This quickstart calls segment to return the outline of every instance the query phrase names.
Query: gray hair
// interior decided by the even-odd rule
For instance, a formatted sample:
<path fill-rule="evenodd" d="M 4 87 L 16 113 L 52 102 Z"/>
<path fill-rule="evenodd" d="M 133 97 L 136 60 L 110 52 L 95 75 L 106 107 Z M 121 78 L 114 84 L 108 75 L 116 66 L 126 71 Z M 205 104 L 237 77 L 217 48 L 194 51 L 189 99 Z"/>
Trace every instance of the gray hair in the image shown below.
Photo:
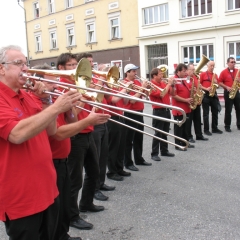
<path fill-rule="evenodd" d="M 20 47 L 16 45 L 10 45 L 0 48 L 0 63 L 5 62 L 9 61 L 8 60 L 6 54 L 9 50 L 14 50 L 22 52 L 22 51 L 21 47 Z"/>

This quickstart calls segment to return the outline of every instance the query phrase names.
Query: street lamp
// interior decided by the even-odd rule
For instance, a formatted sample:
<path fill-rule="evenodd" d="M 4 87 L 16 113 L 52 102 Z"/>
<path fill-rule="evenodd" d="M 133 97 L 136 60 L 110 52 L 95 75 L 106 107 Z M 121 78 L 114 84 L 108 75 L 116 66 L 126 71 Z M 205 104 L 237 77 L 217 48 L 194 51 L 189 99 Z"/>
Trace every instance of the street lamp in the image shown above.
<path fill-rule="evenodd" d="M 26 12 L 25 8 L 21 6 L 19 2 L 20 2 L 20 0 L 16 0 L 18 1 L 18 5 L 24 10 L 25 28 L 26 38 L 27 52 L 27 61 L 28 65 L 30 65 L 29 56 L 28 41 L 27 27 L 26 16 Z"/>

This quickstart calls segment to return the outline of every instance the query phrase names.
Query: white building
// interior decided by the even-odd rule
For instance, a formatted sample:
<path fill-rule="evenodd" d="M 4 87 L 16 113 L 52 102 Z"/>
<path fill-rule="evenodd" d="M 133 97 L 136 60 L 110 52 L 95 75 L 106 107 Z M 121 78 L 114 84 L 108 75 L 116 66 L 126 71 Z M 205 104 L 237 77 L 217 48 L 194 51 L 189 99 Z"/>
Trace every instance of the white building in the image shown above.
<path fill-rule="evenodd" d="M 141 69 L 141 76 L 146 77 L 150 73 L 152 68 L 162 64 L 167 64 L 169 68 L 169 74 L 173 74 L 175 66 L 179 63 L 193 63 L 197 65 L 201 58 L 202 54 L 206 55 L 210 59 L 215 61 L 215 71 L 218 75 L 226 66 L 227 57 L 234 56 L 237 62 L 236 67 L 240 67 L 240 0 L 147 0 L 138 0 L 139 28 L 139 40 Z M 207 69 L 204 66 L 203 70 Z"/>

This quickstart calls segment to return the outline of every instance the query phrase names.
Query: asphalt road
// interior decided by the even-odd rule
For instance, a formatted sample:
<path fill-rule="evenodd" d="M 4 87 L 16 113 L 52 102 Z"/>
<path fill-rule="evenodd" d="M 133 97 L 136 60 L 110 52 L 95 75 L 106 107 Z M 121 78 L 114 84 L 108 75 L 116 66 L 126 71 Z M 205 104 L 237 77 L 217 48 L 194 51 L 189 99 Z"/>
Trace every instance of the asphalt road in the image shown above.
<path fill-rule="evenodd" d="M 240 152 L 238 147 L 240 132 L 237 130 L 235 122 L 235 114 L 233 114 L 232 127 L 232 133 L 215 134 L 209 137 L 209 141 L 197 141 L 195 144 L 195 149 L 190 149 L 186 152 L 180 152 L 175 150 L 173 146 L 169 146 L 169 150 L 177 155 L 173 158 L 163 157 L 161 162 L 155 162 L 150 159 L 151 145 L 152 140 L 149 136 L 144 137 L 144 157 L 146 161 L 152 162 L 153 166 L 139 166 L 140 172 L 133 172 L 131 177 L 125 178 L 123 182 L 116 182 L 106 179 L 107 184 L 116 186 L 116 190 L 105 194 L 109 196 L 108 202 L 103 202 L 95 201 L 95 204 L 104 205 L 105 211 L 98 213 L 89 213 L 81 215 L 85 219 L 94 224 L 93 230 L 87 231 L 81 231 L 71 228 L 70 231 L 71 236 L 80 236 L 85 240 L 173 240 L 182 239 L 186 240 L 203 239 L 216 240 L 223 239 L 240 239 L 240 215 L 239 217 L 240 197 L 240 161 L 239 156 Z M 1 222 L 0 227 L 0 240 L 7 240 L 4 226 Z M 219 117 L 219 128 L 223 130 L 223 125 L 224 107 Z M 145 111 L 151 113 L 151 108 L 148 104 Z M 151 124 L 151 119 L 146 118 L 145 123 Z"/>

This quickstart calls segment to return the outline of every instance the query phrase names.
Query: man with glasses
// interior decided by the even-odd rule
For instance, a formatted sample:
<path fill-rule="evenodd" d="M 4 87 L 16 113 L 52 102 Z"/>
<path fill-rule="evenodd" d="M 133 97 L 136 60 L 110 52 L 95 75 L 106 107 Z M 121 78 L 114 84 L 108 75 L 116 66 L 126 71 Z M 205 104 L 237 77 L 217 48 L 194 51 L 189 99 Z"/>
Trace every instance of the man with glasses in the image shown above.
<path fill-rule="evenodd" d="M 232 87 L 235 78 L 238 71 L 239 70 L 235 68 L 235 60 L 232 56 L 227 59 L 227 63 L 228 67 L 221 72 L 219 78 L 219 85 L 224 88 L 225 111 L 224 121 L 225 127 L 226 132 L 231 132 L 231 114 L 233 105 L 234 105 L 236 113 L 236 117 L 237 123 L 236 122 L 237 128 L 239 131 L 240 129 L 240 94 L 238 90 L 234 99 L 230 99 L 229 97 L 229 93 L 233 90 Z M 240 80 L 238 77 L 238 81 Z"/>
<path fill-rule="evenodd" d="M 0 132 L 1 162 L 0 167 L 1 171 L 0 186 L 0 220 L 4 221 L 7 233 L 11 239 L 26 240 L 38 239 L 41 240 L 52 240 L 55 232 L 58 214 L 54 214 L 59 208 L 58 190 L 56 183 L 56 172 L 53 165 L 52 158 L 52 154 L 48 139 L 48 135 L 52 135 L 56 133 L 56 119 L 59 114 L 67 111 L 74 106 L 80 95 L 75 91 L 70 91 L 57 99 L 54 103 L 42 111 L 29 94 L 21 89 L 26 82 L 26 78 L 22 75 L 27 73 L 26 58 L 21 51 L 20 47 L 11 45 L 0 49 Z M 42 93 L 45 88 L 44 84 L 36 81 L 33 88 L 40 98 L 45 97 Z"/>

